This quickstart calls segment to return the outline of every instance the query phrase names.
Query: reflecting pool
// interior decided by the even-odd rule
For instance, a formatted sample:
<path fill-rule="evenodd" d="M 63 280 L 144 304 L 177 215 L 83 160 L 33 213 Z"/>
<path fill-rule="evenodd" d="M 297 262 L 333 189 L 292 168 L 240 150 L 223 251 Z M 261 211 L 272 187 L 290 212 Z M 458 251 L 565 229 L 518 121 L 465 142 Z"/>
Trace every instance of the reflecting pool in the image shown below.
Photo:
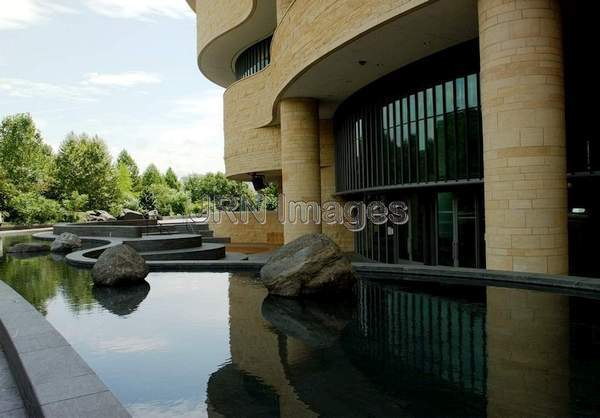
<path fill-rule="evenodd" d="M 209 416 L 213 417 L 398 416 L 600 416 L 599 385 L 596 378 L 600 373 L 600 305 L 597 301 L 538 292 L 508 289 L 433 285 L 400 285 L 387 282 L 361 281 L 354 300 L 337 303 L 300 302 L 268 296 L 256 279 L 244 274 L 210 273 L 151 273 L 147 284 L 123 291 L 93 288 L 88 270 L 79 270 L 50 255 L 24 259 L 3 255 L 0 259 L 0 277 L 33 304 L 60 331 L 130 411 L 139 417 Z M 0 237 L 4 249 L 28 237 Z"/>

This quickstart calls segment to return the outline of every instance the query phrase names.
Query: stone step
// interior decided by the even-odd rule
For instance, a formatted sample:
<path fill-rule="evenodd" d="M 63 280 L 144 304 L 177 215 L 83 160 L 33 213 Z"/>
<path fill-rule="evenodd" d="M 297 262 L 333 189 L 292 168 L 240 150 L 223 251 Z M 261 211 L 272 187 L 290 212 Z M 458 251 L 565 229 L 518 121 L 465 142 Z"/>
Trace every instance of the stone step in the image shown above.
<path fill-rule="evenodd" d="M 189 234 L 185 235 L 180 234 L 178 235 L 159 235 L 147 236 L 143 239 L 139 240 L 125 240 L 124 243 L 131 246 L 139 252 L 168 251 L 201 247 L 203 243 L 202 236 Z"/>
<path fill-rule="evenodd" d="M 218 244 L 205 244 L 200 247 L 188 248 L 176 250 L 169 250 L 145 252 L 139 253 L 143 258 L 149 261 L 168 260 L 216 260 L 224 258 L 226 254 L 225 246 Z"/>

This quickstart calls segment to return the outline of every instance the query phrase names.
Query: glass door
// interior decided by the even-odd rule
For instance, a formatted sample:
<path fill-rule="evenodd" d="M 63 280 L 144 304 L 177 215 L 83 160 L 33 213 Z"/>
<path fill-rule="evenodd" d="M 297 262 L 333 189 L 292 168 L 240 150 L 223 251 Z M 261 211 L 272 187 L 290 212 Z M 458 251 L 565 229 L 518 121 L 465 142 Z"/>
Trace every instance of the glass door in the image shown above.
<path fill-rule="evenodd" d="M 477 193 L 466 192 L 442 192 L 437 194 L 437 264 L 458 267 L 482 267 L 481 247 L 483 233 L 480 222 L 480 200 Z"/>

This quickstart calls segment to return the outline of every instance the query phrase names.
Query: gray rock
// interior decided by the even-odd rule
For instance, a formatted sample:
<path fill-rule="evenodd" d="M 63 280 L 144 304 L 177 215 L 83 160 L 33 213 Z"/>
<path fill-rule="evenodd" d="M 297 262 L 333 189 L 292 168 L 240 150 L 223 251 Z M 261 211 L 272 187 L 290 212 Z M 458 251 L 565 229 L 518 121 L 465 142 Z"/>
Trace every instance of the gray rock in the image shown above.
<path fill-rule="evenodd" d="M 88 222 L 101 222 L 114 221 L 117 219 L 109 213 L 103 210 L 92 210 L 94 211 L 90 211 L 86 212 Z"/>
<path fill-rule="evenodd" d="M 50 246 L 46 244 L 34 243 L 21 243 L 11 246 L 7 253 L 16 254 L 23 254 L 42 253 L 50 251 Z"/>
<path fill-rule="evenodd" d="M 106 249 L 98 259 L 92 270 L 92 277 L 95 284 L 105 286 L 121 286 L 141 283 L 149 273 L 149 268 L 143 258 L 130 246 L 121 244 L 117 246 Z"/>
<path fill-rule="evenodd" d="M 120 216 L 119 215 L 118 220 L 143 220 L 146 218 L 145 217 L 142 213 L 127 209 L 124 209 Z"/>
<path fill-rule="evenodd" d="M 282 296 L 293 297 L 304 295 L 316 295 L 351 291 L 357 279 L 351 268 L 351 262 L 331 239 L 321 234 L 310 234 L 299 238 L 283 246 L 270 257 L 267 263 L 261 270 L 260 274 L 263 282 L 270 294 Z"/>
<path fill-rule="evenodd" d="M 82 242 L 80 238 L 76 235 L 71 233 L 65 232 L 55 239 L 51 245 L 50 250 L 55 253 L 69 253 L 77 249 L 81 248 Z"/>

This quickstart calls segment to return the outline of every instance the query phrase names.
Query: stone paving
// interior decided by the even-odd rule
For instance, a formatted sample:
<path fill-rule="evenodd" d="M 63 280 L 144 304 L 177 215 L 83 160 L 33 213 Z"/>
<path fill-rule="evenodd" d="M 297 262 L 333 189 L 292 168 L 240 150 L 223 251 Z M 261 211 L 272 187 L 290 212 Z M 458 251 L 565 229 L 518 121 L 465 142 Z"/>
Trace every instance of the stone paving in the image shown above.
<path fill-rule="evenodd" d="M 27 417 L 22 400 L 17 388 L 2 348 L 0 346 L 0 418 L 8 418 Z"/>

